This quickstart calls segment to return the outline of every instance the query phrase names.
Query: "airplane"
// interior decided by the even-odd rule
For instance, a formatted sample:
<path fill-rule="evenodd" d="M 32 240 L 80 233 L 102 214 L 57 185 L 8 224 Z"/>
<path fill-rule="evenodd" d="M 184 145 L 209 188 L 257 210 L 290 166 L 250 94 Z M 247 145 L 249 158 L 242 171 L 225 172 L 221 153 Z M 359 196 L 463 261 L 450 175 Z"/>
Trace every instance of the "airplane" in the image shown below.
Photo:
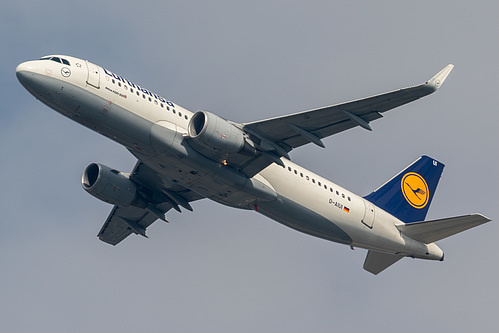
<path fill-rule="evenodd" d="M 129 174 L 98 163 L 90 163 L 83 172 L 81 183 L 86 192 L 114 206 L 98 234 L 100 241 L 116 245 L 133 233 L 146 237 L 146 229 L 158 219 L 167 222 L 166 213 L 170 210 L 193 210 L 191 202 L 205 198 L 228 206 L 257 212 L 295 230 L 323 239 L 368 250 L 363 269 L 376 275 L 404 257 L 443 261 L 444 253 L 435 242 L 491 220 L 485 216 L 476 214 L 424 221 L 444 167 L 442 163 L 428 156 L 422 156 L 379 188 L 362 197 L 292 162 L 289 154 L 291 150 L 309 143 L 325 148 L 323 138 L 357 127 L 372 131 L 370 123 L 382 117 L 382 113 L 438 91 L 454 66 L 450 64 L 423 84 L 352 101 L 273 118 L 245 123 L 233 122 L 206 111 L 192 112 L 120 75 L 86 60 L 64 55 L 52 55 L 21 63 L 16 70 L 17 79 L 35 98 L 61 114 L 121 144 L 139 160 Z"/>

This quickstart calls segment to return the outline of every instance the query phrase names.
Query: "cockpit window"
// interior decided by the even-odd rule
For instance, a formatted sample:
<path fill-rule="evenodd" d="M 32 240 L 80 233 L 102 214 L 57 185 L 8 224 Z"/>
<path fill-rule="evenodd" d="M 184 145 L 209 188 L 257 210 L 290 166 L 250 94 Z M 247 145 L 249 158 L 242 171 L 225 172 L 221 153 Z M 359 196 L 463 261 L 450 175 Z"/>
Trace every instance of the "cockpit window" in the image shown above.
<path fill-rule="evenodd" d="M 70 66 L 70 64 L 68 60 L 62 58 L 56 57 L 44 57 L 39 60 L 49 60 L 64 64 Z"/>

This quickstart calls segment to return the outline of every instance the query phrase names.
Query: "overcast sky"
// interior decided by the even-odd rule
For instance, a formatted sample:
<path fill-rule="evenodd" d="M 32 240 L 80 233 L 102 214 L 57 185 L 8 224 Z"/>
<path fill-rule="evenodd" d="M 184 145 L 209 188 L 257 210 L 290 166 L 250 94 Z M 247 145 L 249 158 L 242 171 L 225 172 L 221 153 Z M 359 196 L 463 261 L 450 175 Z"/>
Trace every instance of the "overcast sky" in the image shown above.
<path fill-rule="evenodd" d="M 439 242 L 446 254 L 444 263 L 404 259 L 376 277 L 361 269 L 367 251 L 318 239 L 287 228 L 252 211 L 240 211 L 205 200 L 193 204 L 194 212 L 168 212 L 169 224 L 157 222 L 148 229 L 149 239 L 133 235 L 114 248 L 99 241 L 96 235 L 112 207 L 88 195 L 80 186 L 81 173 L 90 162 L 99 162 L 129 172 L 136 161 L 124 148 L 54 112 L 33 98 L 17 81 L 14 70 L 19 63 L 50 54 L 65 54 L 87 59 L 123 76 L 191 110 L 207 110 L 235 121 L 247 122 L 337 103 L 425 82 L 450 62 L 457 66 L 437 94 L 384 114 L 384 118 L 372 123 L 373 133 L 357 128 L 324 140 L 326 150 L 311 144 L 291 152 L 293 161 L 361 195 L 366 195 L 424 153 L 447 164 L 427 218 L 431 219 L 480 212 L 495 220 L 499 217 L 497 200 L 498 130 L 498 60 L 499 2 L 489 1 L 197 1 L 79 1 L 7 1 L 0 12 L 1 42 L 0 184 L 2 188 L 0 204 L 0 332 L 17 332 L 294 332 L 439 331 L 454 332 L 485 331 L 498 326 L 497 244 L 499 226 L 495 221 Z"/>

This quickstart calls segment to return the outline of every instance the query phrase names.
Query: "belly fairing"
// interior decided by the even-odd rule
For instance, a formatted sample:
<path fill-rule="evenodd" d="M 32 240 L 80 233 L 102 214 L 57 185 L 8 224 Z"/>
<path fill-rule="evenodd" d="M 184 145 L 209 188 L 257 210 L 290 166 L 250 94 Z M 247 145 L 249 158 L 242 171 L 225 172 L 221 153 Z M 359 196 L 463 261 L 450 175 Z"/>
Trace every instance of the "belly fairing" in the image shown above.
<path fill-rule="evenodd" d="M 279 195 L 276 200 L 268 202 L 260 203 L 256 208 L 258 212 L 282 224 L 299 231 L 316 237 L 348 245 L 352 243 L 350 236 L 335 224 L 321 215 L 293 201 Z"/>

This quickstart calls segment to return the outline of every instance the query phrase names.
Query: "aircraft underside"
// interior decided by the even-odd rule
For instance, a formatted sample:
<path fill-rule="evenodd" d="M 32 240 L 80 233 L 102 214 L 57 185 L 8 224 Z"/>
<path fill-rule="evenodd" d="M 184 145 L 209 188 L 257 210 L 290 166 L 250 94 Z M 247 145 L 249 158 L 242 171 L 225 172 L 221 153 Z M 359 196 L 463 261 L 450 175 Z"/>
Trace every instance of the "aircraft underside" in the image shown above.
<path fill-rule="evenodd" d="M 131 173 L 125 173 L 98 163 L 89 164 L 81 178 L 85 190 L 99 199 L 112 204 L 113 208 L 97 236 L 103 241 L 114 246 L 132 234 L 146 236 L 146 228 L 158 219 L 168 221 L 165 214 L 170 210 L 193 210 L 191 202 L 206 198 L 228 206 L 255 211 L 291 228 L 310 235 L 342 244 L 369 249 L 364 266 L 370 273 L 377 274 L 405 256 L 434 260 L 443 260 L 443 252 L 434 242 L 491 220 L 479 214 L 429 221 L 424 220 L 444 166 L 436 160 L 426 156 L 421 157 L 377 190 L 363 198 L 291 162 L 289 152 L 309 142 L 324 148 L 323 138 L 357 127 L 372 130 L 370 122 L 382 117 L 382 113 L 430 94 L 438 90 L 454 66 L 449 65 L 425 83 L 358 100 L 249 123 L 235 123 L 205 111 L 193 113 L 122 77 L 85 60 L 63 56 L 49 56 L 36 61 L 25 62 L 17 67 L 17 76 L 24 87 L 39 100 L 69 118 L 125 146 L 138 160 Z"/>

